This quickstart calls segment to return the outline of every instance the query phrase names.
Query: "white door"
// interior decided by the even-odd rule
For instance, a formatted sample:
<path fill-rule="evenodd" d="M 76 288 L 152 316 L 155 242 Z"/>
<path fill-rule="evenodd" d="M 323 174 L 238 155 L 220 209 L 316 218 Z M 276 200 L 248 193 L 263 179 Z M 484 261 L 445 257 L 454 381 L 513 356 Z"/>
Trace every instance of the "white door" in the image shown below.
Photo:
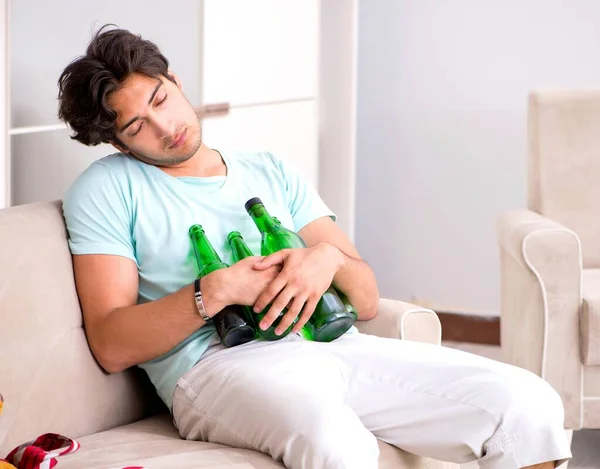
<path fill-rule="evenodd" d="M 204 141 L 209 147 L 226 150 L 249 150 L 268 151 L 296 167 L 313 185 L 317 186 L 319 169 L 317 155 L 317 140 L 316 109 L 314 100 L 303 102 L 256 106 L 231 110 L 229 116 L 206 119 L 203 124 Z"/>
<path fill-rule="evenodd" d="M 225 117 L 209 118 L 204 121 L 204 136 L 206 144 L 214 148 L 268 151 L 297 167 L 316 187 L 318 182 L 318 121 L 317 96 L 319 32 L 319 0 L 203 0 L 201 97 L 205 104 L 229 103 L 232 111 Z"/>

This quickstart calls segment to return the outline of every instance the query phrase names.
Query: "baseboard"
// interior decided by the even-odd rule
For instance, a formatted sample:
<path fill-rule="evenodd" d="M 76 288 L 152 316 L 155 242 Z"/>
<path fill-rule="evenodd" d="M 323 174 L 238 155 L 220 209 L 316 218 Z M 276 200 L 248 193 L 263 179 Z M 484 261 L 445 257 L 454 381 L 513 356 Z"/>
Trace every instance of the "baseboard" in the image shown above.
<path fill-rule="evenodd" d="M 436 310 L 442 326 L 442 340 L 476 343 L 494 345 L 500 345 L 500 317 L 483 315 L 462 313 Z"/>

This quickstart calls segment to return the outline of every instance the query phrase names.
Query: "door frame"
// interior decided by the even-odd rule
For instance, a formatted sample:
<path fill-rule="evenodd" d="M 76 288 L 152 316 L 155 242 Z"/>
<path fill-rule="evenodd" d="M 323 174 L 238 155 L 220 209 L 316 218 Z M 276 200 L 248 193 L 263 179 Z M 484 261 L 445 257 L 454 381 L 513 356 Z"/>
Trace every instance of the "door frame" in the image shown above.
<path fill-rule="evenodd" d="M 11 180 L 11 154 L 9 130 L 11 126 L 10 97 L 10 0 L 0 0 L 0 209 L 10 207 L 12 199 Z"/>
<path fill-rule="evenodd" d="M 318 116 L 319 194 L 338 217 L 338 225 L 354 242 L 355 217 L 357 90 L 358 24 L 358 0 L 332 1 L 320 0 L 319 75 L 317 96 Z"/>

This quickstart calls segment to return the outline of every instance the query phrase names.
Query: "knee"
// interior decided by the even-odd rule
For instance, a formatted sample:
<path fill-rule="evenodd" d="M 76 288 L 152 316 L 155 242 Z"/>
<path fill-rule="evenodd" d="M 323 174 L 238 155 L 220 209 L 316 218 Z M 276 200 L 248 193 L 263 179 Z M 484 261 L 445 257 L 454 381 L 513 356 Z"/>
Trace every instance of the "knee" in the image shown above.
<path fill-rule="evenodd" d="M 545 381 L 533 373 L 523 369 L 516 369 L 509 378 L 499 383 L 498 398 L 501 404 L 501 425 L 511 433 L 529 433 L 538 429 L 562 427 L 564 422 L 564 409 L 562 401 L 558 393 Z"/>
<path fill-rule="evenodd" d="M 301 424 L 290 434 L 286 451 L 290 460 L 283 459 L 287 467 L 342 469 L 358 468 L 363 469 L 378 467 L 379 448 L 375 436 L 364 427 L 356 415 L 349 409 L 333 409 L 319 406 L 311 409 L 305 409 L 305 414 Z M 298 464 L 300 459 L 302 463 Z"/>

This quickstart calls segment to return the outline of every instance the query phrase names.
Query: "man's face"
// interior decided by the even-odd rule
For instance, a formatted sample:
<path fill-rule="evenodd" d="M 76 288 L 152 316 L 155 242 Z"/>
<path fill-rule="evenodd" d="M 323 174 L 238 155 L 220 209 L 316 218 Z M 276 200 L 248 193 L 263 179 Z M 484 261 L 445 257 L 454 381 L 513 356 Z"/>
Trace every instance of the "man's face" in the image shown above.
<path fill-rule="evenodd" d="M 108 105 L 117 112 L 116 127 L 116 136 L 119 141 L 112 142 L 122 151 L 120 143 L 125 146 L 124 150 L 143 162 L 157 166 L 175 166 L 191 158 L 200 148 L 202 135 L 199 121 L 191 105 L 183 93 L 178 82 L 174 83 L 163 77 L 158 79 L 134 73 L 125 83 L 123 87 L 108 97 Z"/>

